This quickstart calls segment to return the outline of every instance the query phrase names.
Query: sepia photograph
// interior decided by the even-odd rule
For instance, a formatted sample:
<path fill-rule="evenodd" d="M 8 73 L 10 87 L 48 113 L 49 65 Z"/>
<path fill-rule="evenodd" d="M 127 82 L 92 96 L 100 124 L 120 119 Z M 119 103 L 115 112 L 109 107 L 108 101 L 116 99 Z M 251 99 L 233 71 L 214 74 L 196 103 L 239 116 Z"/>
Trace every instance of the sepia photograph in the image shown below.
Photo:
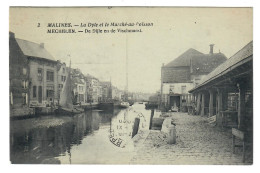
<path fill-rule="evenodd" d="M 253 7 L 100 7 L 45 7 L 9 6 L 9 132 L 10 164 L 78 164 L 133 165 L 250 165 L 254 164 L 253 153 L 253 18 Z"/>

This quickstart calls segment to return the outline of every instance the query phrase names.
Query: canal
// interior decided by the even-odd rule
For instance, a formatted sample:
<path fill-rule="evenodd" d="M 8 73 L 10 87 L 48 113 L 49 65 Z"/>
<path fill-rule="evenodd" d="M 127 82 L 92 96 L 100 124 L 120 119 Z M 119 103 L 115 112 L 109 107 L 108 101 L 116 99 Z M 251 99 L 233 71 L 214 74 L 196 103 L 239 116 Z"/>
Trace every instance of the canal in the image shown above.
<path fill-rule="evenodd" d="M 62 116 L 58 117 L 54 116 L 46 116 L 21 120 L 14 120 L 10 121 L 10 159 L 12 163 L 22 164 L 27 163 L 33 164 L 48 163 L 75 164 L 127 164 L 135 153 L 134 146 L 132 138 L 132 134 L 135 118 L 140 118 L 139 130 L 148 130 L 150 122 L 151 110 L 146 110 L 144 104 L 136 103 L 127 109 L 116 109 L 108 111 L 94 110 L 73 116 L 74 117 Z"/>

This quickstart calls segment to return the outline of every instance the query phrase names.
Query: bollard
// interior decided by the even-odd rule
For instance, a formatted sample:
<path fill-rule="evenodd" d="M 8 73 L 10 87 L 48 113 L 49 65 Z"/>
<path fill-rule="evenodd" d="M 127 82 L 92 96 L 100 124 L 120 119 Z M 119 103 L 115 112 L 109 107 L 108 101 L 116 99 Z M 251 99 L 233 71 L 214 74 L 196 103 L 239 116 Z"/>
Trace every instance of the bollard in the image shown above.
<path fill-rule="evenodd" d="M 140 120 L 139 118 L 135 118 L 135 120 L 132 133 L 132 139 L 138 132 Z"/>
<path fill-rule="evenodd" d="M 149 126 L 149 130 L 153 129 L 152 128 L 152 122 L 154 114 L 154 110 L 155 109 L 151 110 L 150 122 Z"/>
<path fill-rule="evenodd" d="M 168 139 L 167 143 L 170 144 L 175 144 L 176 142 L 176 132 L 175 125 L 170 125 L 168 129 L 169 130 L 168 133 Z"/>

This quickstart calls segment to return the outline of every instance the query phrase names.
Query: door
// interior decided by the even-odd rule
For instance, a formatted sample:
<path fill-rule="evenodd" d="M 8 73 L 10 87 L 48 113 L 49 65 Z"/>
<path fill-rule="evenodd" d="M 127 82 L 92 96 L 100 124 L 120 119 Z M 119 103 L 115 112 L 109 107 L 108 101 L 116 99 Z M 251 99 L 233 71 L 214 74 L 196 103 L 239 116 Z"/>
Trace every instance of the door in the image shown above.
<path fill-rule="evenodd" d="M 170 110 L 173 105 L 174 107 L 174 97 L 172 96 L 170 96 L 169 106 Z"/>
<path fill-rule="evenodd" d="M 38 102 L 41 103 L 42 103 L 42 86 L 38 86 Z"/>

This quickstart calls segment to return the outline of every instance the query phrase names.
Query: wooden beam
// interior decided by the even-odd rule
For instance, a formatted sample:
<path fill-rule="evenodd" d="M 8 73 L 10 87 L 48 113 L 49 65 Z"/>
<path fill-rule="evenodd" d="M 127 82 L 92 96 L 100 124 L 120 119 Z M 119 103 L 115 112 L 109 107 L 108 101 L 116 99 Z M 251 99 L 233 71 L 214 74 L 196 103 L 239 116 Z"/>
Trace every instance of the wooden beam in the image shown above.
<path fill-rule="evenodd" d="M 223 111 L 223 91 L 220 89 L 216 90 L 218 91 L 218 98 L 217 96 L 218 100 L 218 113 L 216 119 L 217 124 L 220 124 L 222 122 L 221 115 L 221 111 Z"/>
<path fill-rule="evenodd" d="M 201 109 L 201 114 L 199 115 L 204 116 L 205 114 L 205 94 L 203 91 L 202 96 Z"/>
<path fill-rule="evenodd" d="M 214 95 L 214 94 L 213 90 L 211 90 L 209 91 L 210 95 L 209 106 L 209 116 L 213 116 L 214 112 L 214 104 L 213 106 L 214 99 L 213 101 L 214 97 L 213 99 Z"/>
<path fill-rule="evenodd" d="M 215 86 L 216 86 L 222 85 L 223 87 L 223 83 L 228 82 L 227 84 L 228 86 L 230 82 L 230 85 L 235 84 L 237 79 L 245 76 L 249 76 L 250 75 L 251 77 L 250 73 L 252 73 L 252 69 L 249 69 L 248 71 L 240 73 L 236 75 L 232 75 L 226 74 L 210 81 L 206 84 L 202 86 L 201 86 L 196 90 L 198 91 L 207 90 Z"/>
<path fill-rule="evenodd" d="M 242 129 L 242 131 L 245 127 L 245 109 L 246 111 L 245 102 L 245 97 L 246 87 L 245 85 L 247 84 L 241 83 L 239 84 L 238 85 L 239 91 L 239 95 L 238 110 L 238 129 Z"/>
<path fill-rule="evenodd" d="M 195 114 L 199 115 L 200 111 L 201 104 L 200 99 L 201 101 L 201 93 L 198 93 L 197 98 L 197 108 L 196 109 L 197 113 Z"/>

